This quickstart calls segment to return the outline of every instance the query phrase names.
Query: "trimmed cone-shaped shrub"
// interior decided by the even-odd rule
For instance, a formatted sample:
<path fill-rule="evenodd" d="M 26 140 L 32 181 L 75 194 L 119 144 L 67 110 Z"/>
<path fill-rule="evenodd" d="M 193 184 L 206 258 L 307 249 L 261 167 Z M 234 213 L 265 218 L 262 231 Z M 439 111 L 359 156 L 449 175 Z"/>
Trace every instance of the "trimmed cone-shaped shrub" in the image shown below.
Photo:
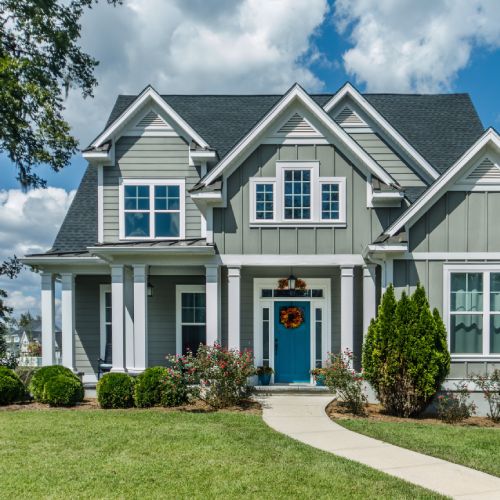
<path fill-rule="evenodd" d="M 51 406 L 71 406 L 78 402 L 82 401 L 84 396 L 84 391 L 82 383 L 74 377 L 70 377 L 64 374 L 60 374 L 50 378 L 44 385 L 43 394 L 43 401 L 47 403 Z"/>
<path fill-rule="evenodd" d="M 46 366 L 39 369 L 33 374 L 29 386 L 29 390 L 36 401 L 44 403 L 49 403 L 44 398 L 44 391 L 45 385 L 50 379 L 59 375 L 64 375 L 70 378 L 72 378 L 80 384 L 82 389 L 82 396 L 80 400 L 83 400 L 83 386 L 80 380 L 69 368 L 59 365 L 54 365 L 50 366 Z"/>
<path fill-rule="evenodd" d="M 134 402 L 134 379 L 129 375 L 125 373 L 105 373 L 97 384 L 97 398 L 99 403 L 102 408 L 107 409 L 128 408 L 133 406 Z"/>
<path fill-rule="evenodd" d="M 420 413 L 429 403 L 439 389 L 448 373 L 450 365 L 450 357 L 447 346 L 446 330 L 437 310 L 431 312 L 424 288 L 419 285 L 411 298 L 404 292 L 398 302 L 395 297 L 393 286 L 389 285 L 379 307 L 377 318 L 371 321 L 363 347 L 363 366 L 364 376 L 374 389 L 380 402 L 389 414 L 406 417 Z"/>
<path fill-rule="evenodd" d="M 24 399 L 25 393 L 25 389 L 23 383 L 13 370 L 4 366 L 0 366 L 0 405 L 6 405 Z"/>

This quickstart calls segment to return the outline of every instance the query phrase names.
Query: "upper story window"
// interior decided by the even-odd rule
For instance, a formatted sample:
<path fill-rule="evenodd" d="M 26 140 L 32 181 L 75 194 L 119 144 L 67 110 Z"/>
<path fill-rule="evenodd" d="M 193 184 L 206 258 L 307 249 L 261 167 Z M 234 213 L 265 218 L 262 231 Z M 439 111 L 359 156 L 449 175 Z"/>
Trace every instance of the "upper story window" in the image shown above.
<path fill-rule="evenodd" d="M 146 180 L 124 179 L 121 186 L 120 199 L 120 238 L 125 239 L 184 239 L 184 180 Z"/>
<path fill-rule="evenodd" d="M 449 307 L 448 315 L 450 352 L 455 355 L 482 356 L 493 356 L 500 355 L 500 269 L 490 270 L 467 270 L 457 271 L 450 272 L 449 281 Z"/>
<path fill-rule="evenodd" d="M 276 178 L 258 177 L 250 179 L 251 194 L 250 199 L 250 222 L 256 224 L 286 225 L 296 223 L 313 224 L 344 225 L 346 221 L 345 215 L 346 198 L 345 177 L 319 177 L 319 162 L 298 162 L 276 162 Z"/>

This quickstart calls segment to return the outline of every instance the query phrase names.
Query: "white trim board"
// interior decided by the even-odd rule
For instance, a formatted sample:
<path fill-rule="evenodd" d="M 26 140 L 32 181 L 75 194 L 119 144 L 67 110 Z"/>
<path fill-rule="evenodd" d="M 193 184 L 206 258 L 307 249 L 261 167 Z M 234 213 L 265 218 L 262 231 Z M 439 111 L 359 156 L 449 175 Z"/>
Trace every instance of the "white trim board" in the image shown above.
<path fill-rule="evenodd" d="M 327 113 L 329 112 L 346 97 L 350 98 L 392 138 L 407 154 L 415 160 L 422 169 L 432 180 L 436 180 L 440 175 L 427 161 L 374 107 L 361 95 L 357 89 L 348 82 L 333 96 L 331 100 L 327 102 L 324 108 Z"/>
<path fill-rule="evenodd" d="M 307 93 L 296 83 L 280 100 L 238 144 L 225 156 L 223 160 L 208 173 L 201 181 L 206 185 L 211 183 L 223 173 L 227 176 L 232 168 L 238 167 L 264 137 L 270 127 L 290 105 L 297 101 L 303 105 L 319 122 L 323 127 L 335 137 L 343 148 L 350 152 L 371 172 L 383 182 L 389 185 L 395 184 L 395 180 L 366 153 Z"/>
<path fill-rule="evenodd" d="M 490 145 L 500 151 L 500 137 L 496 131 L 490 128 L 484 132 L 480 138 L 432 185 L 426 191 L 415 203 L 384 231 L 388 236 L 393 236 L 399 232 L 404 226 L 410 226 L 424 214 L 426 209 L 447 191 L 448 187 L 452 185 L 461 174 L 464 169 L 468 167 L 469 162 L 473 161 L 483 148 Z"/>

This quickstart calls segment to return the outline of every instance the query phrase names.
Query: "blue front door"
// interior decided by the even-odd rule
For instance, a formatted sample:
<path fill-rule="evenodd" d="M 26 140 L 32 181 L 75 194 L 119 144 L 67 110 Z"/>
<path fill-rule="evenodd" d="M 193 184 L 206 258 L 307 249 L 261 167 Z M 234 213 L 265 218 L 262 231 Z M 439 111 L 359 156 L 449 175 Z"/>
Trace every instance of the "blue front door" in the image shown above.
<path fill-rule="evenodd" d="M 280 302 L 274 304 L 275 370 L 275 382 L 285 383 L 302 382 L 308 383 L 310 380 L 310 302 L 295 301 Z M 298 308 L 302 316 L 300 325 L 295 327 L 294 323 L 295 317 L 293 308 Z M 289 317 L 285 316 L 290 313 Z"/>

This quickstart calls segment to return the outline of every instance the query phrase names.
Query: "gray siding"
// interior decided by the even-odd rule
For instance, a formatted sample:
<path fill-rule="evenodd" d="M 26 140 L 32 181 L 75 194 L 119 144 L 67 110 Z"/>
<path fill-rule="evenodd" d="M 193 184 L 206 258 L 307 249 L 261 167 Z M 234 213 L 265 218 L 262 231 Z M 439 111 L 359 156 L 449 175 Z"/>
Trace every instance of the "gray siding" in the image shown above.
<path fill-rule="evenodd" d="M 117 141 L 115 154 L 116 160 L 116 165 L 103 167 L 104 196 L 103 213 L 104 241 L 113 243 L 119 239 L 119 181 L 120 177 L 153 178 L 174 178 L 185 179 L 186 185 L 186 238 L 192 238 L 199 237 L 201 228 L 200 212 L 189 196 L 188 191 L 200 178 L 199 173 L 195 167 L 189 165 L 188 157 L 189 153 L 187 144 L 181 137 L 122 137 Z"/>
<path fill-rule="evenodd" d="M 176 342 L 176 285 L 185 284 L 205 284 L 205 276 L 159 276 L 153 275 L 148 279 L 154 288 L 153 297 L 148 298 L 148 366 L 166 365 L 165 356 L 175 354 Z"/>
<path fill-rule="evenodd" d="M 500 211 L 500 192 L 471 192 L 451 191 L 443 195 L 411 228 L 409 234 L 409 247 L 411 252 L 495 252 L 500 251 L 500 232 L 498 228 L 498 215 Z"/>
<path fill-rule="evenodd" d="M 332 146 L 328 145 L 281 146 L 277 145 L 260 145 L 229 178 L 227 184 L 228 208 L 214 208 L 214 238 L 219 252 L 229 254 L 351 254 L 360 254 L 368 243 L 372 242 L 401 212 L 399 208 L 370 209 L 366 208 L 366 177 Z M 335 176 L 346 177 L 347 215 L 347 228 L 320 227 L 312 228 L 289 227 L 284 228 L 262 227 L 250 227 L 249 199 L 250 193 L 249 178 L 259 176 L 275 176 L 277 160 L 318 160 L 320 164 L 320 176 Z"/>
<path fill-rule="evenodd" d="M 97 374 L 98 368 L 98 360 L 100 356 L 100 284 L 110 284 L 109 276 L 88 276 L 78 275 L 75 281 L 75 365 L 76 369 L 88 375 Z"/>

